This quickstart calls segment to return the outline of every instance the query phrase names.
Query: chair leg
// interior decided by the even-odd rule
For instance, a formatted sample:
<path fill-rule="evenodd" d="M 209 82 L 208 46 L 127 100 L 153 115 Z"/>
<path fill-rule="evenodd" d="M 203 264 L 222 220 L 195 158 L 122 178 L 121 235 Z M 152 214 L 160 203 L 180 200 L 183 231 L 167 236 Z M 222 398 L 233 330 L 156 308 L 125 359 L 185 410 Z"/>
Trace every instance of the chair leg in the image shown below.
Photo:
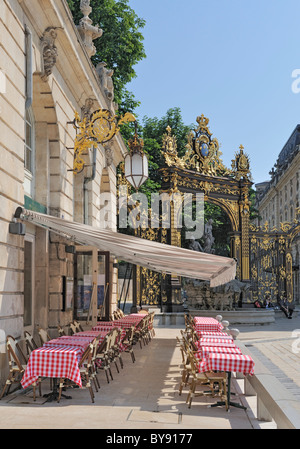
<path fill-rule="evenodd" d="M 59 387 L 59 393 L 57 401 L 59 403 L 61 398 L 63 386 L 64 386 L 64 379 L 62 378 L 60 378 Z"/>
<path fill-rule="evenodd" d="M 133 351 L 131 348 L 130 352 L 133 364 L 135 361 L 135 356 Z"/>
<path fill-rule="evenodd" d="M 191 384 L 191 386 L 189 394 L 189 401 L 187 401 L 188 403 L 188 408 L 191 408 L 191 404 L 195 393 L 196 384 L 197 383 L 193 380 Z"/>
<path fill-rule="evenodd" d="M 86 388 L 90 389 L 89 390 L 92 402 L 93 404 L 94 402 L 94 394 L 90 380 L 91 379 L 88 379 L 86 384 Z"/>
<path fill-rule="evenodd" d="M 121 369 L 125 368 L 124 367 L 123 361 L 120 353 L 118 356 L 120 363 Z"/>
<path fill-rule="evenodd" d="M 34 382 L 33 385 L 33 401 L 36 401 L 36 382 Z"/>
<path fill-rule="evenodd" d="M 106 379 L 107 377 L 107 383 L 110 383 L 108 372 L 108 367 L 103 368 L 105 369 Z"/>
<path fill-rule="evenodd" d="M 92 376 L 95 386 L 96 391 L 98 392 L 99 388 L 100 390 L 100 385 L 97 375 L 96 369 L 94 368 L 93 367 Z"/>
<path fill-rule="evenodd" d="M 2 399 L 5 393 L 7 388 L 10 387 L 12 376 L 11 374 L 10 374 L 5 384 L 0 396 L 0 400 Z M 7 393 L 8 395 L 8 390 Z"/>
<path fill-rule="evenodd" d="M 119 373 L 119 369 L 116 361 L 115 359 L 114 363 L 116 367 L 117 372 Z"/>

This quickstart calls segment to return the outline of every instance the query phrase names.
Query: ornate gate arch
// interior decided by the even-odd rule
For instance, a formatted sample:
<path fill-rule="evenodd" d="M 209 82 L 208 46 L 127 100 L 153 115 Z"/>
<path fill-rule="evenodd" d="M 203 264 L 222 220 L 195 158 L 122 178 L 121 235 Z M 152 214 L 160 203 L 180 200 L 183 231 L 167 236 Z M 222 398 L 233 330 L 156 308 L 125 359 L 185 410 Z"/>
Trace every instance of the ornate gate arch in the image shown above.
<path fill-rule="evenodd" d="M 164 165 L 161 170 L 162 184 L 160 194 L 165 193 L 171 195 L 178 192 L 182 196 L 186 193 L 203 193 L 205 202 L 209 202 L 218 206 L 228 215 L 232 230 L 230 237 L 231 242 L 230 249 L 230 256 L 237 259 L 237 278 L 243 281 L 250 281 L 249 260 L 249 224 L 250 210 L 249 189 L 252 184 L 251 179 L 249 159 L 241 145 L 236 153 L 230 170 L 222 163 L 218 140 L 213 138 L 208 126 L 210 120 L 202 115 L 196 119 L 197 125 L 187 137 L 186 154 L 182 157 L 178 157 L 176 137 L 172 135 L 172 130 L 168 126 L 163 137 L 162 153 L 164 160 Z M 160 300 L 165 310 L 178 311 L 182 303 L 181 292 L 181 281 L 176 275 L 172 276 L 167 275 L 161 278 Z M 171 201 L 171 225 L 169 229 L 162 228 L 163 242 L 176 246 L 181 246 L 180 231 L 177 227 L 175 218 L 177 213 L 175 201 Z M 147 285 L 147 273 L 141 273 L 140 285 Z M 153 281 L 153 275 L 149 273 L 150 277 Z"/>

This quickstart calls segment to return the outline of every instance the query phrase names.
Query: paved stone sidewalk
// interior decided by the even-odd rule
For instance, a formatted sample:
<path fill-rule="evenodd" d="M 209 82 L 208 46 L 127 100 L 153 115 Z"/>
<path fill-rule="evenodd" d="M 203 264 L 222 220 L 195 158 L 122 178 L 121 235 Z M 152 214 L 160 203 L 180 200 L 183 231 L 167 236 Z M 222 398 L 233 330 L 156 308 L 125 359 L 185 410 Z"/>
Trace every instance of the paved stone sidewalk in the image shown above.
<path fill-rule="evenodd" d="M 277 319 L 275 323 L 263 326 L 251 326 L 239 325 L 235 326 L 240 330 L 239 338 L 251 351 L 272 373 L 293 395 L 300 399 L 300 315 L 290 320 L 284 317 Z"/>
<path fill-rule="evenodd" d="M 187 395 L 187 388 L 181 396 L 177 395 L 180 376 L 180 365 L 181 355 L 176 343 L 176 336 L 180 334 L 180 328 L 157 328 L 155 338 L 147 345 L 142 348 L 135 347 L 136 362 L 132 363 L 129 353 L 124 355 L 124 368 L 119 374 L 113 369 L 114 380 L 107 384 L 103 371 L 99 375 L 101 386 L 100 391 L 95 393 L 95 404 L 91 403 L 89 392 L 84 389 L 78 389 L 69 390 L 67 394 L 72 396 L 72 400 L 62 399 L 59 404 L 55 402 L 47 403 L 43 398 L 39 398 L 35 404 L 29 391 L 29 397 L 22 394 L 8 396 L 0 401 L 0 429 L 135 429 L 135 432 L 144 429 L 159 429 L 177 431 L 184 429 L 243 429 L 274 428 L 274 423 L 260 423 L 255 417 L 255 397 L 246 398 L 239 389 L 238 381 L 233 382 L 234 401 L 248 405 L 248 411 L 232 407 L 228 413 L 224 407 L 212 408 L 208 406 L 215 402 L 214 398 L 207 397 L 195 398 L 190 410 L 185 402 Z M 48 382 L 43 382 L 43 393 L 49 392 Z"/>
<path fill-rule="evenodd" d="M 248 406 L 247 412 L 233 407 L 227 413 L 223 407 L 212 408 L 208 406 L 215 401 L 209 397 L 195 398 L 190 410 L 185 403 L 187 388 L 180 397 L 178 391 L 180 376 L 180 352 L 176 344 L 176 336 L 180 334 L 180 327 L 157 327 L 155 338 L 143 348 L 135 347 L 136 363 L 132 364 L 130 354 L 124 354 L 124 368 L 119 374 L 113 369 L 114 380 L 107 384 L 104 373 L 99 374 L 101 389 L 96 394 L 95 404 L 91 403 L 88 391 L 84 389 L 70 389 L 71 400 L 62 399 L 59 405 L 55 402 L 47 403 L 44 398 L 39 398 L 34 404 L 30 389 L 9 395 L 0 401 L 0 429 L 105 429 L 109 431 L 115 429 L 139 430 L 146 429 L 180 430 L 185 429 L 275 429 L 275 423 L 261 422 L 256 419 L 256 397 L 246 397 L 243 393 L 243 381 L 235 379 L 233 383 L 234 401 L 238 401 Z M 300 315 L 290 320 L 283 318 L 277 319 L 274 324 L 255 326 L 235 325 L 240 331 L 239 338 L 272 372 L 296 397 L 300 397 Z M 43 393 L 50 392 L 46 380 L 43 384 Z"/>

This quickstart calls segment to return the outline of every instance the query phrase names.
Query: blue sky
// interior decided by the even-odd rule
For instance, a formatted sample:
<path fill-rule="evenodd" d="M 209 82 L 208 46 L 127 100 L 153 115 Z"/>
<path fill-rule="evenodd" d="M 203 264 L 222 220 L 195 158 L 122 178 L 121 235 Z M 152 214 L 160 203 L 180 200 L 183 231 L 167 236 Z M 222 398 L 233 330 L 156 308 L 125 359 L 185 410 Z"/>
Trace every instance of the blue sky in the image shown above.
<path fill-rule="evenodd" d="M 223 161 L 228 168 L 241 143 L 245 148 L 245 152 L 249 155 L 254 184 L 270 179 L 269 172 L 275 163 L 279 153 L 300 120 L 300 93 L 293 92 L 292 86 L 300 87 L 300 33 L 299 28 L 300 0 L 185 0 L 129 0 L 130 7 L 142 18 L 146 19 L 146 26 L 142 31 L 147 58 L 134 66 L 138 77 L 126 86 L 142 104 L 137 111 L 139 121 L 144 116 L 161 118 L 169 108 L 179 107 L 185 124 L 196 124 L 196 117 L 203 114 L 210 119 L 210 130 L 220 143 Z M 299 69 L 296 79 L 292 77 L 292 72 Z"/>

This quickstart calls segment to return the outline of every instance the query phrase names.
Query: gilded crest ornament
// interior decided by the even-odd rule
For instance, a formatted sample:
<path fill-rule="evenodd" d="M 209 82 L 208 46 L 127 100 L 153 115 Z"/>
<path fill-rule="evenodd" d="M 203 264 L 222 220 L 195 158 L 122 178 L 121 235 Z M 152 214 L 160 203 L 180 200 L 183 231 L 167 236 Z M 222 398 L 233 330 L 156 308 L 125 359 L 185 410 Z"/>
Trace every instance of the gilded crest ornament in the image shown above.
<path fill-rule="evenodd" d="M 198 124 L 197 128 L 190 132 L 187 138 L 188 142 L 186 146 L 187 150 L 185 155 L 181 160 L 187 169 L 194 169 L 202 174 L 213 176 L 224 176 L 230 173 L 224 165 L 221 159 L 221 153 L 219 149 L 219 143 L 216 138 L 212 138 L 212 134 L 208 127 L 209 119 L 203 115 L 198 116 L 196 120 Z"/>

